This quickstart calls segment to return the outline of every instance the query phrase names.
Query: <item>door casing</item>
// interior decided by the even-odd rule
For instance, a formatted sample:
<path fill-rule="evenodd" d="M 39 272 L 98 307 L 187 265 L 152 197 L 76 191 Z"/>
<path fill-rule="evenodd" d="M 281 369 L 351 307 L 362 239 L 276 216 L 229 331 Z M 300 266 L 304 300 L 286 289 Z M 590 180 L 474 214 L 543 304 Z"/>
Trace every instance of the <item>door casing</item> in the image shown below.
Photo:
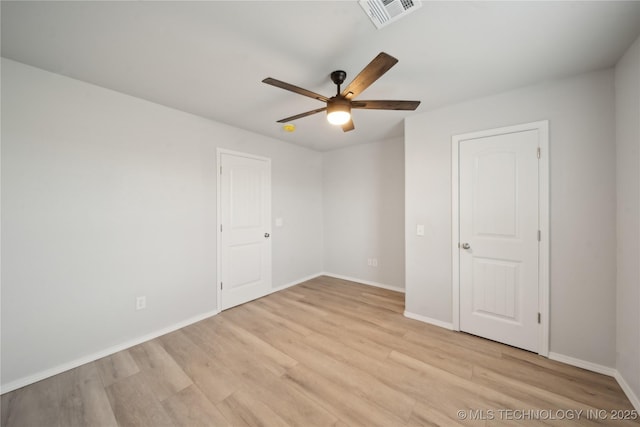
<path fill-rule="evenodd" d="M 532 130 L 538 130 L 540 154 L 538 165 L 538 186 L 539 190 L 538 199 L 538 211 L 540 238 L 538 249 L 538 310 L 540 314 L 540 320 L 538 354 L 548 357 L 549 351 L 549 298 L 550 292 L 549 267 L 550 239 L 549 216 L 549 122 L 546 120 L 456 135 L 452 136 L 452 238 L 451 242 L 452 258 L 452 318 L 453 330 L 460 331 L 460 254 L 458 246 L 460 241 L 459 230 L 460 213 L 459 208 L 459 152 L 460 142 L 472 139 Z"/>

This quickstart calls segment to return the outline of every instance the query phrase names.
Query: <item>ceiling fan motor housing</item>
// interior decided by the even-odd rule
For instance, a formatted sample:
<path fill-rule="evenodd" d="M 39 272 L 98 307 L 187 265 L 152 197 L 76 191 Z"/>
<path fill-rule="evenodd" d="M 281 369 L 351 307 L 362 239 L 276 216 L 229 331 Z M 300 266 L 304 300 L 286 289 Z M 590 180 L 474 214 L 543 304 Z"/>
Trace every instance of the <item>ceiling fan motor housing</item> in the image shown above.
<path fill-rule="evenodd" d="M 328 100 L 326 109 L 329 122 L 333 124 L 343 124 L 349 120 L 351 112 L 351 102 L 347 99 L 339 95 L 336 95 Z M 338 116 L 342 119 L 337 119 Z"/>
<path fill-rule="evenodd" d="M 338 95 L 331 98 L 327 101 L 327 109 L 334 111 L 345 111 L 350 112 L 351 106 L 351 102 L 347 99 L 341 96 L 342 95 Z"/>

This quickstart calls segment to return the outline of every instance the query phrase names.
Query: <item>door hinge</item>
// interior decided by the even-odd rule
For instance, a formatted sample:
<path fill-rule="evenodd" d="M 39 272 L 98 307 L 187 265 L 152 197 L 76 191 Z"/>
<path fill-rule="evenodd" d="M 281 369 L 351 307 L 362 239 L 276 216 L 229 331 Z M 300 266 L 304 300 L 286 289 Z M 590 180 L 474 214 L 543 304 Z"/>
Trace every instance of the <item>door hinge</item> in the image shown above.
<path fill-rule="evenodd" d="M 540 159 L 541 157 L 541 148 L 539 147 L 537 147 L 537 158 Z"/>
<path fill-rule="evenodd" d="M 541 322 L 541 313 L 538 313 L 538 324 L 542 323 Z"/>
<path fill-rule="evenodd" d="M 220 175 L 222 175 L 222 166 L 220 166 L 219 170 L 220 168 Z"/>
<path fill-rule="evenodd" d="M 220 284 L 220 288 L 222 291 L 223 287 L 223 282 L 221 282 Z"/>
<path fill-rule="evenodd" d="M 220 228 L 220 232 L 224 231 L 223 230 L 223 227 L 221 223 Z"/>
<path fill-rule="evenodd" d="M 537 237 L 537 238 L 540 243 L 541 239 L 541 230 L 538 230 Z"/>

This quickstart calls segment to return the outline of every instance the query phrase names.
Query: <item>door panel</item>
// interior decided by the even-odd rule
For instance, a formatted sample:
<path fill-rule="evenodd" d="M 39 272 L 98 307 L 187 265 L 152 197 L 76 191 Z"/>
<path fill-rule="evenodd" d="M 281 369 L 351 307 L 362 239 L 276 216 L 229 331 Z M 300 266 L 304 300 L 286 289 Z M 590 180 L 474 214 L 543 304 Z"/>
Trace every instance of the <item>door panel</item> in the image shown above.
<path fill-rule="evenodd" d="M 228 269 L 230 273 L 230 277 L 228 281 L 228 286 L 224 289 L 228 290 L 251 284 L 260 282 L 262 278 L 262 270 L 263 264 L 262 260 L 263 252 L 262 246 L 263 242 L 255 244 L 233 246 L 229 248 L 230 253 L 229 258 L 230 264 Z"/>
<path fill-rule="evenodd" d="M 222 152 L 220 158 L 221 172 L 220 176 L 221 254 L 220 274 L 221 280 L 221 309 L 226 309 L 263 296 L 271 291 L 271 247 L 269 238 L 270 228 L 270 165 L 268 160 Z"/>
<path fill-rule="evenodd" d="M 499 321 L 508 320 L 515 322 L 520 322 L 519 316 L 522 312 L 520 294 L 520 288 L 522 281 L 520 277 L 521 271 L 519 263 L 502 261 L 475 257 L 473 268 L 473 293 L 472 297 L 473 313 L 485 316 L 489 318 L 495 318 Z"/>
<path fill-rule="evenodd" d="M 460 141 L 459 152 L 459 224 L 460 242 L 470 245 L 460 248 L 460 329 L 481 336 L 529 350 L 537 351 L 538 343 L 538 159 L 536 154 L 539 142 L 538 130 L 529 130 Z"/>
<path fill-rule="evenodd" d="M 473 218 L 474 224 L 474 234 L 487 236 L 502 237 L 516 237 L 517 228 L 516 177 L 516 159 L 514 153 L 487 152 L 478 154 L 475 160 L 474 175 L 474 214 Z"/>

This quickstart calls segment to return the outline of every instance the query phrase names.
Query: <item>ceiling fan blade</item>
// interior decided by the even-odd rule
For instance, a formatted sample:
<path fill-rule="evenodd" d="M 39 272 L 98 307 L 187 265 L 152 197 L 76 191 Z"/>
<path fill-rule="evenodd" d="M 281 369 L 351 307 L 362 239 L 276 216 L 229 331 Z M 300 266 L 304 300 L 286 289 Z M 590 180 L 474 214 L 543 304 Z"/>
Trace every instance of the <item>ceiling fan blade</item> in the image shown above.
<path fill-rule="evenodd" d="M 343 125 L 342 124 L 342 128 L 343 132 L 347 132 L 355 129 L 355 127 L 352 118 L 348 121 L 348 122 Z"/>
<path fill-rule="evenodd" d="M 355 97 L 362 92 L 378 79 L 397 63 L 397 59 L 383 52 L 381 52 L 356 76 L 342 92 L 341 95 L 346 98 L 351 99 Z"/>
<path fill-rule="evenodd" d="M 277 121 L 279 123 L 284 123 L 292 121 L 301 118 L 314 114 L 324 111 L 328 108 L 326 107 L 325 107 L 313 110 L 293 116 L 282 119 Z"/>
<path fill-rule="evenodd" d="M 411 101 L 389 100 L 374 100 L 364 101 L 357 100 L 359 101 L 351 101 L 351 108 L 356 109 L 371 109 L 394 110 L 415 110 L 419 105 L 421 101 Z"/>
<path fill-rule="evenodd" d="M 328 98 L 324 96 L 308 90 L 299 87 L 276 79 L 270 78 L 265 78 L 262 82 L 267 84 L 291 91 L 298 94 L 316 99 L 323 102 L 327 102 Z"/>

